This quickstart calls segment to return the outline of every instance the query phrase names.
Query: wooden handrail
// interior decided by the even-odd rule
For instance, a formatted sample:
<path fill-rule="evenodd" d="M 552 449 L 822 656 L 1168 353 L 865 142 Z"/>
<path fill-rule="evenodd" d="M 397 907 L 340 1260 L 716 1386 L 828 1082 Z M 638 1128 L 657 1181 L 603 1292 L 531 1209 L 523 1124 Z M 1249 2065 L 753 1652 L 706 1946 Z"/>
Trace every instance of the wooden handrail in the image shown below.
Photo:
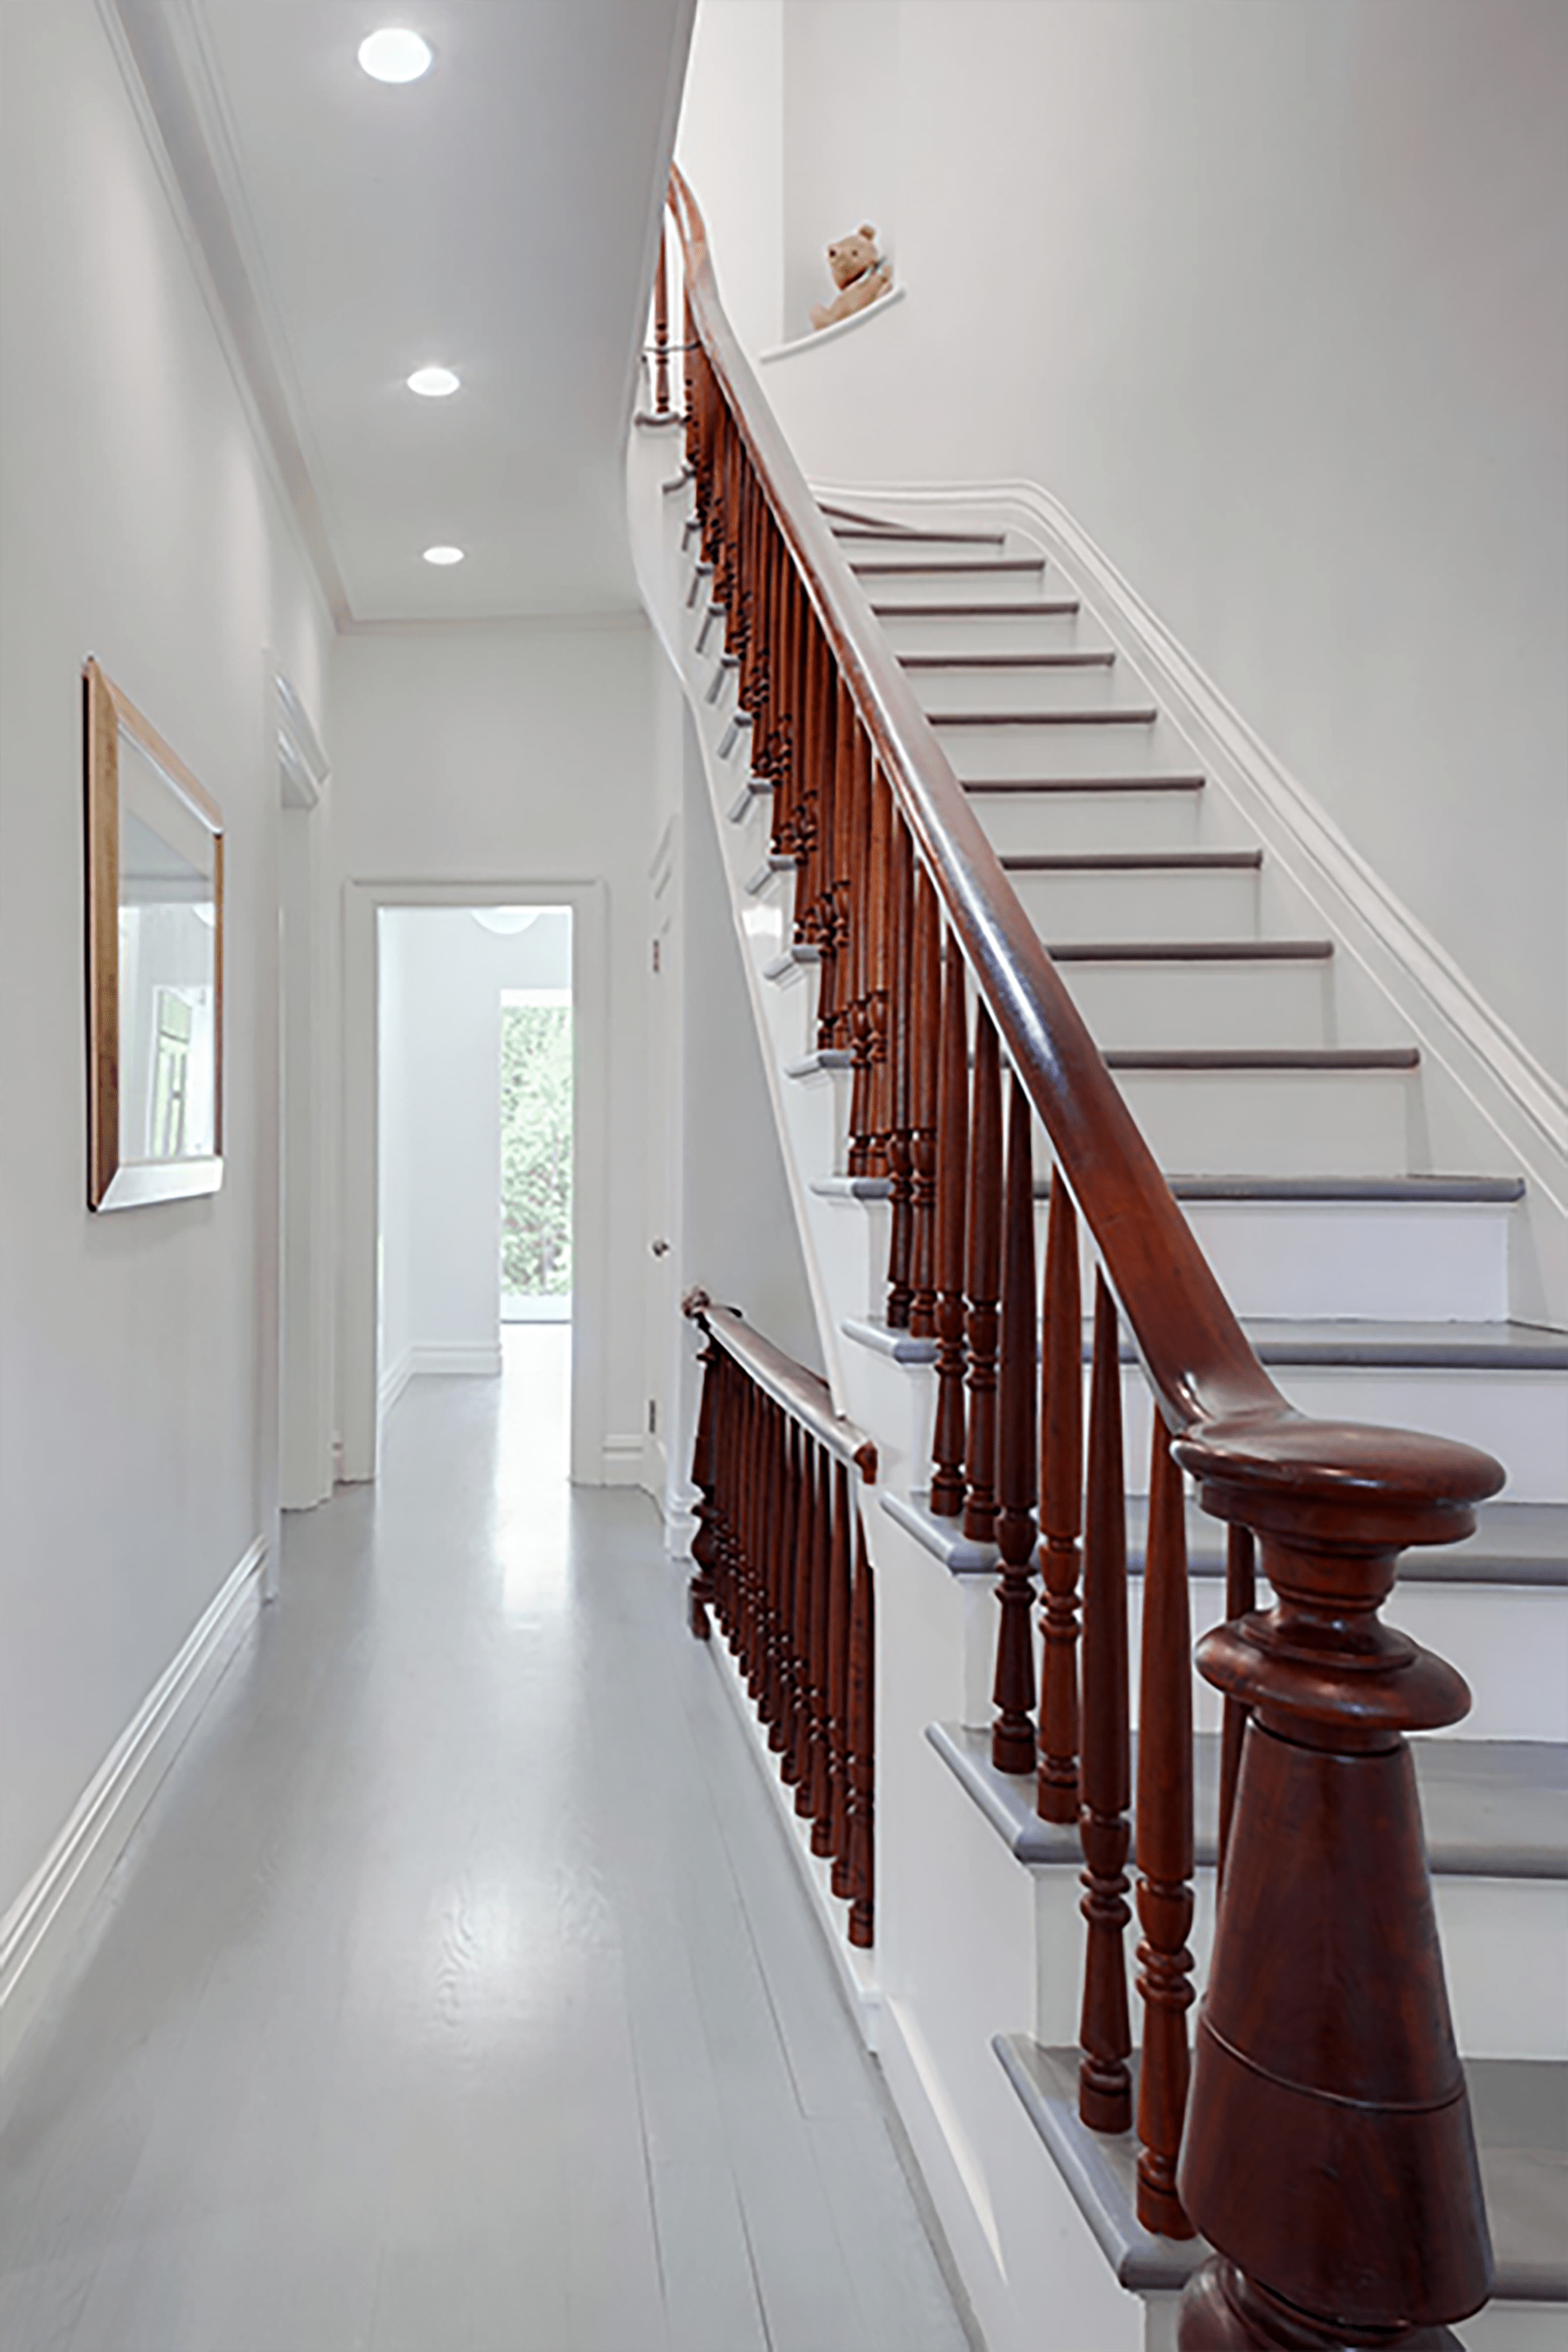
<path fill-rule="evenodd" d="M 874 1439 L 835 1411 L 826 1381 L 784 1351 L 748 1324 L 738 1309 L 713 1302 L 704 1291 L 694 1288 L 682 1302 L 684 1314 L 746 1370 L 754 1382 L 838 1461 L 858 1470 L 863 1484 L 874 1484 L 878 1475 L 878 1450 Z"/>

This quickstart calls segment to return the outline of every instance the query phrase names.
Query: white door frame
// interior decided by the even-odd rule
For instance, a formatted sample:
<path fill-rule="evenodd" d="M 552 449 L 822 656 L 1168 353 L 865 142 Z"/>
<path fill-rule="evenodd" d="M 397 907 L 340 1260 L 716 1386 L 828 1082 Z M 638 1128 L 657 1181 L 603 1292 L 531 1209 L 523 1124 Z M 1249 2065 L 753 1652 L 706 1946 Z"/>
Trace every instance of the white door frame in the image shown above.
<path fill-rule="evenodd" d="M 285 675 L 268 659 L 268 710 L 279 790 L 278 883 L 281 946 L 279 992 L 280 1174 L 277 1260 L 278 1328 L 274 1337 L 279 1399 L 275 1436 L 281 1508 L 308 1509 L 329 1498 L 332 1489 L 332 1174 L 326 1014 L 330 984 L 328 896 L 322 870 L 323 800 L 331 767 L 307 714 Z"/>
<path fill-rule="evenodd" d="M 571 1475 L 575 1484 L 604 1484 L 606 1434 L 609 1001 L 607 897 L 603 881 L 535 877 L 508 881 L 421 883 L 353 880 L 343 885 L 342 978 L 343 1062 L 338 1401 L 344 1482 L 373 1480 L 378 1468 L 379 982 L 378 914 L 383 908 L 563 905 L 572 908 L 574 1055 L 573 1179 L 574 1293 L 571 1418 Z"/>

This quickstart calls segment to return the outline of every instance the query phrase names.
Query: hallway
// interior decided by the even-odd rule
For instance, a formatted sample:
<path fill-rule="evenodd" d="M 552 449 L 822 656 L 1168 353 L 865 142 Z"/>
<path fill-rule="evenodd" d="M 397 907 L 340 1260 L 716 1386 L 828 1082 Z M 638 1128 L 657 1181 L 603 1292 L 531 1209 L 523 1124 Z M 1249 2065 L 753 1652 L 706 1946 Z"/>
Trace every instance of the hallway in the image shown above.
<path fill-rule="evenodd" d="M 709 1661 L 685 1633 L 679 1587 L 646 1496 L 565 1485 L 563 1328 L 510 1331 L 504 1380 L 417 1379 L 390 1419 L 382 1481 L 288 1523 L 281 1601 L 248 1640 L 131 1844 L 70 1977 L 33 2027 L 0 2109 L 0 2338 L 11 2352 L 963 2352 L 966 2340 L 773 1813 Z"/>

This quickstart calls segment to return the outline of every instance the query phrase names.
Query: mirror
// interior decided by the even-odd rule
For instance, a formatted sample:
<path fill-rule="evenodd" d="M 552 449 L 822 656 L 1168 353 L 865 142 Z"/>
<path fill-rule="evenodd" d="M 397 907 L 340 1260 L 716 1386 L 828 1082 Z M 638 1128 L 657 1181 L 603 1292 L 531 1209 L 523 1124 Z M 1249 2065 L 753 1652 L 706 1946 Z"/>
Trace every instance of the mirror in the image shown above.
<path fill-rule="evenodd" d="M 89 1116 L 89 1206 L 101 1211 L 214 1192 L 221 1185 L 223 900 L 223 825 L 218 807 L 156 732 L 93 661 L 86 666 Z"/>

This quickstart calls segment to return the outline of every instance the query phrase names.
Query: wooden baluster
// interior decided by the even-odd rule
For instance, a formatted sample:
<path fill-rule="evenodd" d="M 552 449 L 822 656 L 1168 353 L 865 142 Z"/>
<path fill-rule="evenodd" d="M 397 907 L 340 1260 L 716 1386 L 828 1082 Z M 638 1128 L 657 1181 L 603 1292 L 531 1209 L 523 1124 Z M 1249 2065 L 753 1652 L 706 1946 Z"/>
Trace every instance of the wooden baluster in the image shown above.
<path fill-rule="evenodd" d="M 866 1130 L 864 1172 L 874 1179 L 886 1179 L 890 1171 L 889 1147 L 890 1135 L 889 1027 L 893 961 L 892 925 L 894 817 L 891 791 L 868 748 L 868 785 L 870 805 L 870 852 L 868 918 L 869 929 L 866 996 L 867 1024 Z"/>
<path fill-rule="evenodd" d="M 709 1374 L 715 1388 L 712 1464 L 715 1477 L 713 1515 L 710 1523 L 714 1541 L 713 1573 L 715 1591 L 714 1612 L 727 1641 L 732 1644 L 732 1536 L 729 1515 L 732 1488 L 732 1372 L 729 1357 L 721 1350 Z"/>
<path fill-rule="evenodd" d="M 847 1467 L 842 1462 L 833 1465 L 834 1496 L 828 1634 L 829 1656 L 829 1829 L 826 1849 L 833 1855 L 830 1883 L 834 1895 L 846 1899 L 851 1895 L 849 1854 L 849 1690 L 852 1580 L 851 1499 Z"/>
<path fill-rule="evenodd" d="M 870 1116 L 875 939 L 874 893 L 877 881 L 874 781 L 869 748 L 859 724 L 851 721 L 849 766 L 850 793 L 848 857 L 852 982 L 849 1044 L 853 1053 L 847 1169 L 852 1176 L 870 1173 Z"/>
<path fill-rule="evenodd" d="M 935 1272 L 937 1289 L 937 1391 L 930 1507 L 939 1516 L 955 1517 L 963 1507 L 965 1320 L 964 1286 L 965 1200 L 968 1173 L 968 1113 L 969 1076 L 965 971 L 956 941 L 950 937 L 945 945 L 939 1084 Z"/>
<path fill-rule="evenodd" d="M 994 1540 L 996 1517 L 996 1355 L 998 1343 L 1003 1171 L 1001 1100 L 998 1040 L 989 1013 L 982 1001 L 976 1006 L 973 1103 L 967 1213 L 967 1256 L 968 1423 L 965 1450 L 967 1493 L 963 1532 L 973 1540 Z"/>
<path fill-rule="evenodd" d="M 1250 1710 L 1242 1700 L 1227 1695 L 1223 1705 L 1220 1769 L 1217 1880 L 1223 1884 L 1242 1747 Z M 1256 1606 L 1256 1541 L 1251 1530 L 1233 1521 L 1227 1528 L 1226 1620 L 1233 1622 L 1249 1614 Z"/>
<path fill-rule="evenodd" d="M 800 1428 L 793 1419 L 786 1419 L 784 1431 L 784 1504 L 781 1526 L 781 1577 L 779 1604 L 782 1700 L 776 1738 L 771 1742 L 779 1754 L 780 1778 L 787 1785 L 794 1784 L 800 1703 L 799 1659 L 796 1643 L 796 1594 L 801 1518 Z"/>
<path fill-rule="evenodd" d="M 940 918 L 935 892 L 922 869 L 916 869 L 912 914 L 910 1109 L 911 1297 L 909 1325 L 911 1337 L 935 1337 L 937 1295 L 935 1267 L 937 1095 L 942 1024 L 942 951 Z"/>
<path fill-rule="evenodd" d="M 813 1619 L 813 1572 L 816 1551 L 816 1521 L 818 1503 L 816 1475 L 816 1445 L 803 1430 L 799 1442 L 800 1512 L 798 1524 L 794 1626 L 798 1701 L 792 1776 L 795 1787 L 795 1810 L 798 1815 L 809 1816 L 812 1801 L 813 1715 L 811 1633 Z"/>
<path fill-rule="evenodd" d="M 1130 1764 L 1126 1542 L 1118 1314 L 1102 1275 L 1097 1277 L 1083 1558 L 1081 1836 L 1085 1861 L 1082 1909 L 1088 1928 L 1080 2032 L 1079 2115 L 1087 2127 L 1104 2133 L 1124 2133 L 1131 2125 L 1130 2026 L 1123 1932 L 1129 1921 L 1128 1880 Z"/>
<path fill-rule="evenodd" d="M 913 972 L 913 852 L 908 829 L 895 813 L 892 824 L 890 870 L 887 1064 L 887 1162 L 892 1187 L 887 1318 L 890 1328 L 908 1328 L 913 1298 L 912 1274 Z"/>
<path fill-rule="evenodd" d="M 717 1385 L 713 1367 L 721 1352 L 710 1339 L 698 1359 L 703 1369 L 698 1423 L 694 1443 L 691 1477 L 700 1493 L 694 1514 L 697 1525 L 691 1546 L 694 1571 L 689 1584 L 689 1622 L 692 1634 L 702 1641 L 710 1639 L 709 1610 L 715 1598 L 713 1565 L 717 1553 L 715 1489 L 717 1483 L 714 1426 L 717 1410 Z"/>
<path fill-rule="evenodd" d="M 822 708 L 827 690 L 826 651 L 815 618 L 807 614 L 804 661 L 804 739 L 797 761 L 797 780 L 787 845 L 797 859 L 795 935 L 798 940 L 816 943 L 824 955 L 818 1002 L 820 1025 L 823 989 L 830 989 L 835 976 L 828 967 L 832 947 L 823 925 L 824 864 L 820 821 L 824 764 L 821 741 Z"/>
<path fill-rule="evenodd" d="M 1194 2235 L 1177 2190 L 1176 2169 L 1185 2111 L 1189 2065 L 1186 2011 L 1193 2000 L 1193 1958 L 1186 1942 L 1192 1926 L 1194 1849 L 1191 1644 L 1182 1475 L 1171 1454 L 1168 1431 L 1155 1409 L 1145 1557 L 1136 1811 L 1137 1904 L 1142 1930 L 1138 1989 L 1144 2003 L 1143 2048 L 1138 2095 L 1138 2217 L 1143 2227 L 1173 2238 Z"/>
<path fill-rule="evenodd" d="M 773 854 L 786 853 L 793 848 L 794 814 L 799 784 L 797 769 L 800 724 L 800 683 L 798 652 L 799 616 L 797 585 L 783 537 L 774 531 L 775 560 L 780 572 L 775 674 L 778 681 L 775 701 L 778 744 L 778 760 L 770 837 Z"/>
<path fill-rule="evenodd" d="M 827 1854 L 832 1838 L 832 1740 L 827 1687 L 827 1627 L 832 1611 L 832 1462 L 821 1446 L 813 1446 L 816 1456 L 816 1542 L 811 1549 L 811 1852 Z"/>
<path fill-rule="evenodd" d="M 1037 1342 L 1030 1106 L 1016 1075 L 1010 1084 L 1001 1290 L 999 1423 L 996 1451 L 999 1511 L 995 1526 L 1002 1564 L 994 1700 L 998 1711 L 993 1727 L 992 1755 L 995 1769 L 1011 1773 L 1031 1773 L 1036 1760 L 1033 1562 L 1036 1541 L 1036 1411 Z"/>
<path fill-rule="evenodd" d="M 864 1949 L 874 1942 L 875 1843 L 875 1610 L 873 1577 L 858 1507 L 855 1514 L 855 1573 L 850 1639 L 850 1909 L 847 1932 L 849 1943 Z"/>
<path fill-rule="evenodd" d="M 667 226 L 661 223 L 658 268 L 654 293 L 654 375 L 655 383 L 654 415 L 661 420 L 671 415 L 669 353 L 669 296 L 668 236 Z"/>
<path fill-rule="evenodd" d="M 758 1706 L 759 1718 L 772 1748 L 780 1710 L 779 1541 L 783 1520 L 782 1433 L 784 1414 L 773 1399 L 763 1398 L 762 1424 L 763 1470 L 760 1491 L 760 1589 L 762 1606 L 762 1652 Z"/>
<path fill-rule="evenodd" d="M 1082 1476 L 1082 1327 L 1077 1218 L 1070 1196 L 1058 1169 L 1051 1184 L 1047 1233 L 1042 1360 L 1042 1552 L 1044 1652 L 1037 1811 L 1046 1820 L 1068 1824 L 1078 1820 L 1078 1596 Z"/>
<path fill-rule="evenodd" d="M 820 684 L 814 736 L 816 789 L 814 799 L 816 846 L 814 902 L 827 967 L 825 988 L 819 995 L 817 1045 L 824 1051 L 837 1046 L 845 1020 L 849 976 L 847 926 L 847 880 L 841 871 L 851 721 L 847 697 L 837 681 L 827 646 L 818 635 Z"/>
<path fill-rule="evenodd" d="M 746 1431 L 744 1459 L 742 1570 L 743 1672 L 750 1696 L 755 1706 L 760 1685 L 763 1650 L 760 1586 L 763 1395 L 749 1377 L 745 1381 Z"/>

